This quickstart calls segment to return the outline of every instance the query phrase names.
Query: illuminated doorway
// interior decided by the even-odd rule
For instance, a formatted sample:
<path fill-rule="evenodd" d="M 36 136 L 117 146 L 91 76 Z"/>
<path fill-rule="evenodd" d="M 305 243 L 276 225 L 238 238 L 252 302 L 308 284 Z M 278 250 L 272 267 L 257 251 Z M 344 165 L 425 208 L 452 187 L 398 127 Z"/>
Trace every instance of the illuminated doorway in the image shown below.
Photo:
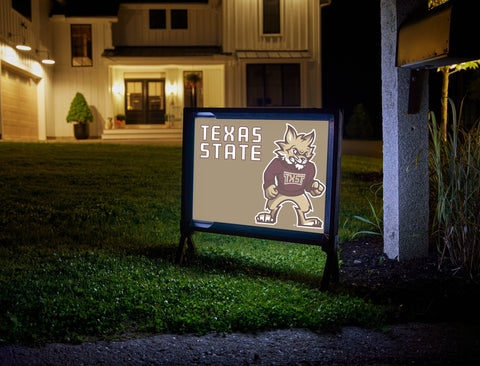
<path fill-rule="evenodd" d="M 165 124 L 165 79 L 126 79 L 125 84 L 126 124 Z"/>

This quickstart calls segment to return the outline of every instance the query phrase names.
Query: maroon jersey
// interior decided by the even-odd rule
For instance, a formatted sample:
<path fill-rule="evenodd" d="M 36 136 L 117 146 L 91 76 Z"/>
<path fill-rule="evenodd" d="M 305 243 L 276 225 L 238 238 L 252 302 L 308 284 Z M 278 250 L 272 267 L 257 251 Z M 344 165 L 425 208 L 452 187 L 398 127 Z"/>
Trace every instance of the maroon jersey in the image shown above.
<path fill-rule="evenodd" d="M 316 166 L 311 162 L 307 162 L 303 169 L 298 170 L 294 165 L 290 165 L 280 158 L 273 159 L 264 172 L 264 189 L 272 185 L 276 185 L 279 193 L 286 196 L 297 196 L 305 193 L 305 191 L 310 191 L 316 175 Z"/>

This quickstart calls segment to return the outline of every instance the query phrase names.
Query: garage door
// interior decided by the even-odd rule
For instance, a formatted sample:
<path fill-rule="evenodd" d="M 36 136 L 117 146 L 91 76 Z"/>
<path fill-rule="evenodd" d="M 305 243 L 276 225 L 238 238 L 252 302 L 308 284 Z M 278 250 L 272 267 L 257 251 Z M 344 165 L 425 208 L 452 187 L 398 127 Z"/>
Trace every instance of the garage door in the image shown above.
<path fill-rule="evenodd" d="M 1 93 L 1 131 L 3 139 L 19 139 L 38 140 L 38 125 L 37 102 L 37 86 L 35 81 L 27 75 L 12 69 L 2 64 L 0 91 Z"/>

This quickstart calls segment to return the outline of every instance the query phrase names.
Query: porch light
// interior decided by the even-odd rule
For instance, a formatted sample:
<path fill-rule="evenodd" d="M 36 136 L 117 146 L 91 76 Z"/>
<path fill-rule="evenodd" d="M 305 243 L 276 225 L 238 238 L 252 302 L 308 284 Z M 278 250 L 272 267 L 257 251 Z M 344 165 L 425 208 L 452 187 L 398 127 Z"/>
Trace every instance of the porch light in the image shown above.
<path fill-rule="evenodd" d="M 55 64 L 55 60 L 54 60 L 51 58 L 47 56 L 47 58 L 41 60 L 42 63 L 44 64 L 51 65 Z"/>
<path fill-rule="evenodd" d="M 20 43 L 15 46 L 16 48 L 16 49 L 24 51 L 31 51 L 31 47 L 25 43 L 25 39 L 23 42 L 24 43 Z"/>
<path fill-rule="evenodd" d="M 46 57 L 41 57 L 41 61 L 42 63 L 47 65 L 51 65 L 55 64 L 55 60 L 51 58 L 49 52 L 47 51 L 40 50 L 36 50 L 36 52 L 37 54 L 44 53 L 46 54 Z"/>
<path fill-rule="evenodd" d="M 125 88 L 123 83 L 114 83 L 112 87 L 112 92 L 118 95 L 123 95 L 125 91 Z"/>
<path fill-rule="evenodd" d="M 31 46 L 27 44 L 26 39 L 24 35 L 16 35 L 10 32 L 9 31 L 8 35 L 10 39 L 13 39 L 13 41 L 20 39 L 20 41 L 17 41 L 15 44 L 15 48 L 22 51 L 30 51 L 32 50 Z M 27 29 L 26 25 L 23 23 L 21 23 L 21 26 L 25 29 Z"/>
<path fill-rule="evenodd" d="M 166 89 L 167 94 L 170 95 L 176 95 L 177 93 L 177 85 L 174 81 L 174 83 L 171 83 L 167 84 Z"/>

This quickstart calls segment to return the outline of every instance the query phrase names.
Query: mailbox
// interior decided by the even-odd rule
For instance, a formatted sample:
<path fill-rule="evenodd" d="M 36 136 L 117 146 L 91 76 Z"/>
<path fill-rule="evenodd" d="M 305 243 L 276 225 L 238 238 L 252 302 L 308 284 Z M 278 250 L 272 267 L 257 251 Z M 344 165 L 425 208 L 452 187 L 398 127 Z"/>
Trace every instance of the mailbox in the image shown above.
<path fill-rule="evenodd" d="M 429 11 L 426 16 L 409 20 L 401 25 L 398 33 L 397 52 L 397 66 L 416 69 L 423 68 L 433 68 L 480 59 L 480 43 L 476 40 L 478 32 L 478 14 L 475 10 L 476 1 L 463 0 L 453 1 Z"/>

